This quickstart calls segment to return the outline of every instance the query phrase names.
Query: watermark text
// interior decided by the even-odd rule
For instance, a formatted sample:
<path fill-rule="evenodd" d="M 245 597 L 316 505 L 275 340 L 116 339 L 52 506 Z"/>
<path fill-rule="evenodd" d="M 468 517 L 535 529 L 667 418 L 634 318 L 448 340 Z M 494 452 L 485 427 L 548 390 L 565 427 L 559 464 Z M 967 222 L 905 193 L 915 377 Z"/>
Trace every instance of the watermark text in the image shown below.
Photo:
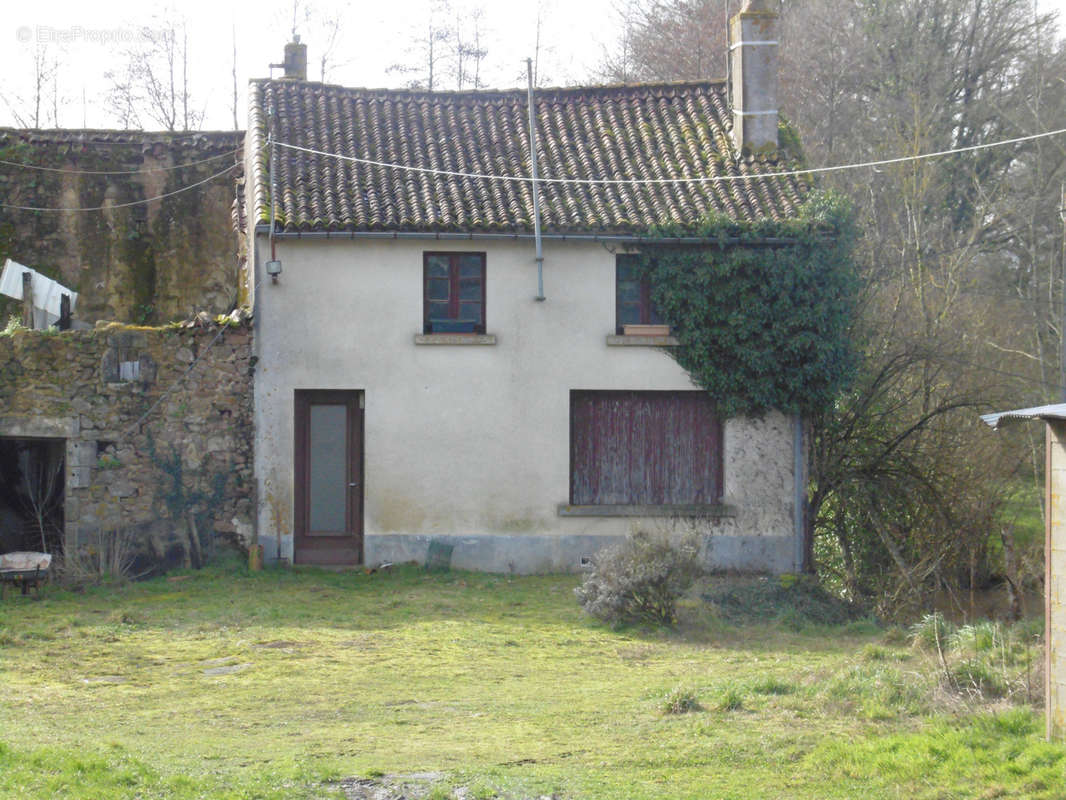
<path fill-rule="evenodd" d="M 42 25 L 28 26 L 24 25 L 16 29 L 16 40 L 23 44 L 88 44 L 105 45 L 137 42 L 150 38 L 153 32 L 140 28 L 123 27 L 109 28 L 94 28 L 77 25 L 65 27 Z"/>

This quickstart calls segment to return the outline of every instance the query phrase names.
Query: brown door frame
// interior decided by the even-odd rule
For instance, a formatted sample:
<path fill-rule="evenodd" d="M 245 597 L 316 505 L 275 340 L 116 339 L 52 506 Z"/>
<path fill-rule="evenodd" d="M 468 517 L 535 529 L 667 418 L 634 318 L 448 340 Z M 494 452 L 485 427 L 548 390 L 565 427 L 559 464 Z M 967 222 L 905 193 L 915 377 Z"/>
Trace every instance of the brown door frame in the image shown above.
<path fill-rule="evenodd" d="M 363 390 L 296 390 L 294 408 L 294 563 L 306 563 L 335 565 L 361 564 L 363 560 L 364 452 Z M 346 533 L 341 535 L 310 532 L 309 476 L 310 446 L 310 407 L 317 404 L 346 405 L 346 424 L 348 432 L 347 461 Z"/>

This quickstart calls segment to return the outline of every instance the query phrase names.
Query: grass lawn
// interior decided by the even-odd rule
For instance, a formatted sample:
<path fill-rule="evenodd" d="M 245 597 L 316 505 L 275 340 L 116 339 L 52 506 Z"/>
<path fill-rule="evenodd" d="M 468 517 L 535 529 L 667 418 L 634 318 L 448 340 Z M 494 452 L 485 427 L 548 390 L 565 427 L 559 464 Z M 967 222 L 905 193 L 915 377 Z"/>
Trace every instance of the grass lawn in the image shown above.
<path fill-rule="evenodd" d="M 939 702 L 935 664 L 866 623 L 796 630 L 768 623 L 737 628 L 691 605 L 683 631 L 614 631 L 584 616 L 574 599 L 575 576 L 509 577 L 454 573 L 428 575 L 411 568 L 376 574 L 273 570 L 251 575 L 238 566 L 220 566 L 178 577 L 70 594 L 49 587 L 38 602 L 9 594 L 0 607 L 0 797 L 148 798 L 343 797 L 335 782 L 345 778 L 439 772 L 428 797 L 465 797 L 660 798 L 1066 798 L 1066 747 L 1042 742 L 1042 716 L 1031 708 Z M 671 692 L 697 701 L 701 709 L 678 715 L 664 712 Z"/>

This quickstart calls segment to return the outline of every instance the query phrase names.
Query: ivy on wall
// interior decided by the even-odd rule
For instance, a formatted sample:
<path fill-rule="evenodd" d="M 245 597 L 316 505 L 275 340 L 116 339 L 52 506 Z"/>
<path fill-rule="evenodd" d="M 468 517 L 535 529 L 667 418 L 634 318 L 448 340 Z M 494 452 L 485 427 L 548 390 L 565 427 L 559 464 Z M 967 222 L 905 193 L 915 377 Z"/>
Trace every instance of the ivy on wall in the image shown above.
<path fill-rule="evenodd" d="M 859 284 L 851 257 L 855 234 L 850 207 L 842 196 L 821 192 L 813 194 L 795 218 L 782 222 L 767 221 L 746 225 L 723 219 L 710 220 L 695 231 L 656 230 L 657 237 L 695 236 L 721 240 L 719 245 L 641 244 L 639 267 L 650 280 L 653 301 L 663 317 L 671 322 L 680 345 L 669 351 L 694 381 L 712 395 L 722 416 L 759 415 L 774 408 L 788 413 L 810 414 L 826 409 L 849 383 L 859 361 L 848 335 Z"/>

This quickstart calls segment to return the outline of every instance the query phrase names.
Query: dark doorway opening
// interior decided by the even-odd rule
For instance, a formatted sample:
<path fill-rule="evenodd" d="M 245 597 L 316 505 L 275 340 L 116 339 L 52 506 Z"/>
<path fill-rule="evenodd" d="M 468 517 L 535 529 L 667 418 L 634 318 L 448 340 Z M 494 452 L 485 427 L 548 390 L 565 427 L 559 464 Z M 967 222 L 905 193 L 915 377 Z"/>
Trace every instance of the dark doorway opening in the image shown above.
<path fill-rule="evenodd" d="M 64 539 L 65 439 L 11 438 L 0 437 L 0 552 L 26 550 L 58 554 L 62 552 Z"/>

